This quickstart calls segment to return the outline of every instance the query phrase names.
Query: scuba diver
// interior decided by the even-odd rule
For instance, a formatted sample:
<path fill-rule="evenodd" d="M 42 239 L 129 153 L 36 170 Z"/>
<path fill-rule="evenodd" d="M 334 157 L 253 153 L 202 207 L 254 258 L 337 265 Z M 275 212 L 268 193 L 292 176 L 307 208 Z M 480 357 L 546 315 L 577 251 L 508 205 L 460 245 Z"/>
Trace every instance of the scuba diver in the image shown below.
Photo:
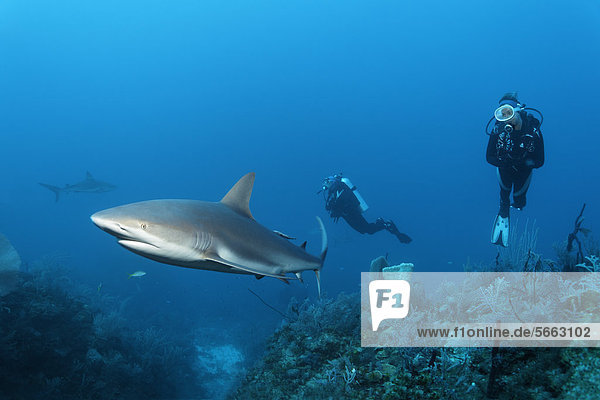
<path fill-rule="evenodd" d="M 492 229 L 491 243 L 508 247 L 509 232 L 510 206 L 519 210 L 526 206 L 526 195 L 531 181 L 533 169 L 542 167 L 544 163 L 544 142 L 540 128 L 543 121 L 543 116 L 540 111 L 527 107 L 518 101 L 516 91 L 504 95 L 499 101 L 499 107 L 495 110 L 494 115 L 487 123 L 486 132 L 489 136 L 486 154 L 487 162 L 497 167 L 497 173 L 500 189 L 500 208 Z M 538 114 L 540 118 L 539 120 L 527 111 L 532 111 Z M 489 126 L 495 119 L 495 123 L 490 133 Z M 510 203 L 510 196 L 512 190 L 513 204 Z"/>
<path fill-rule="evenodd" d="M 361 214 L 369 208 L 353 184 L 340 173 L 324 179 L 322 187 L 318 194 L 322 192 L 325 202 L 325 208 L 336 223 L 341 217 L 353 228 L 360 233 L 373 234 L 382 230 L 386 230 L 398 238 L 401 243 L 409 243 L 413 240 L 407 235 L 400 232 L 393 221 L 384 219 L 380 217 L 375 222 L 369 223 Z"/>

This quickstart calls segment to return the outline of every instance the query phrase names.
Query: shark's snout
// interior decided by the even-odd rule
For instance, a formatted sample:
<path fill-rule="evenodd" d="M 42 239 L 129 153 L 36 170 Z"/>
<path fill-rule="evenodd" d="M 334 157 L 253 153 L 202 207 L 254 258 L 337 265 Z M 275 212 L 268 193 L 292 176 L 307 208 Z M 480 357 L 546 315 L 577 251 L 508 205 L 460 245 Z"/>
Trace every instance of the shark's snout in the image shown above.
<path fill-rule="evenodd" d="M 116 220 L 107 215 L 105 211 L 101 211 L 94 214 L 90 217 L 93 223 L 101 229 L 115 236 L 122 236 L 128 231 L 122 227 Z"/>
<path fill-rule="evenodd" d="M 90 217 L 93 223 L 100 228 L 102 228 L 108 224 L 109 220 L 101 215 L 102 213 L 103 212 L 98 212 L 96 213 L 95 213 Z"/>
<path fill-rule="evenodd" d="M 134 252 L 148 257 L 155 255 L 161 249 L 160 242 L 157 243 L 152 237 L 145 232 L 146 228 L 146 223 L 140 224 L 139 229 L 131 223 L 133 221 L 118 210 L 109 209 L 100 211 L 90 216 L 93 223 L 104 231 L 115 237 L 120 245 Z"/>

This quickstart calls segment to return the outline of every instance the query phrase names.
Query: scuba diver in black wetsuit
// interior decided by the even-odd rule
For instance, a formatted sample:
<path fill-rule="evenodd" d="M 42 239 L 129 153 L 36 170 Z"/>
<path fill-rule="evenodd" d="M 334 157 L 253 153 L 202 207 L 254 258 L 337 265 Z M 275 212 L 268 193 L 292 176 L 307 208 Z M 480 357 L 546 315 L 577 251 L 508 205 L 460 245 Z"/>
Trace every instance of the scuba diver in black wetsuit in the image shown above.
<path fill-rule="evenodd" d="M 413 240 L 406 234 L 399 232 L 393 221 L 384 219 L 380 217 L 373 223 L 367 222 L 362 213 L 369 208 L 349 179 L 344 177 L 343 178 L 341 173 L 324 179 L 321 190 L 317 193 L 323 192 L 326 205 L 324 206 L 336 223 L 341 217 L 353 228 L 360 233 L 374 234 L 384 229 L 396 236 L 401 243 L 409 243 Z"/>
<path fill-rule="evenodd" d="M 530 184 L 533 169 L 542 167 L 545 159 L 544 152 L 544 142 L 540 127 L 543 121 L 543 116 L 538 110 L 526 107 L 518 101 L 516 93 L 506 93 L 499 101 L 500 106 L 495 110 L 494 115 L 486 125 L 486 132 L 489 136 L 486 154 L 487 162 L 497 167 L 497 172 L 500 188 L 500 209 L 493 225 L 491 243 L 508 247 L 510 206 L 520 210 L 526 205 L 526 194 Z M 540 119 L 535 118 L 532 114 L 526 111 L 533 111 L 539 114 Z M 490 124 L 495 118 L 495 123 L 491 132 L 488 131 Z M 513 204 L 509 203 L 511 190 L 513 194 Z"/>

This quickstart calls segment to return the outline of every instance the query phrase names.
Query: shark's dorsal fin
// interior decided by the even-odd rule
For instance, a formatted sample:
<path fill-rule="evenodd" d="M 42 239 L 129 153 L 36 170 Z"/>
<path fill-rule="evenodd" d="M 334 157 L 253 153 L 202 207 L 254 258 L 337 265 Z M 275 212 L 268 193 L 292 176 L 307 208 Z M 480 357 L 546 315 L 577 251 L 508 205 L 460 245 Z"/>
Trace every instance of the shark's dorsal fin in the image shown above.
<path fill-rule="evenodd" d="M 253 187 L 255 177 L 255 173 L 251 172 L 242 177 L 229 191 L 221 200 L 221 202 L 240 214 L 249 218 L 254 219 L 249 208 L 249 203 Z"/>
<path fill-rule="evenodd" d="M 93 180 L 94 179 L 90 172 L 88 170 L 86 173 L 86 179 L 91 180 Z"/>

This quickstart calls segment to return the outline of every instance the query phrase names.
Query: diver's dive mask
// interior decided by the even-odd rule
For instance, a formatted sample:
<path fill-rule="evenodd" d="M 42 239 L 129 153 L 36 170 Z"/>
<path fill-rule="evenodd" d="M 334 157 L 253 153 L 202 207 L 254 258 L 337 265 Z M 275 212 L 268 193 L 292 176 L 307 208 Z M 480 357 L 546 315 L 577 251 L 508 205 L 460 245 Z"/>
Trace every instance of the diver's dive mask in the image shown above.
<path fill-rule="evenodd" d="M 528 112 L 532 111 L 538 114 L 539 124 L 541 126 L 544 120 L 542 113 L 538 110 L 534 108 L 528 107 L 524 104 L 518 102 L 514 100 L 505 99 L 500 103 L 502 103 L 495 111 L 493 116 L 488 121 L 485 128 L 485 132 L 488 136 L 494 133 L 498 133 L 498 128 L 496 125 L 491 131 L 490 128 L 491 124 L 496 120 L 500 122 L 506 122 L 503 130 L 510 134 L 514 128 L 509 122 L 515 115 L 517 112 L 524 111 Z"/>
<path fill-rule="evenodd" d="M 495 110 L 494 115 L 495 119 L 500 122 L 505 122 L 511 120 L 515 115 L 515 113 L 522 110 L 521 105 L 515 102 L 511 102 L 502 105 Z"/>

